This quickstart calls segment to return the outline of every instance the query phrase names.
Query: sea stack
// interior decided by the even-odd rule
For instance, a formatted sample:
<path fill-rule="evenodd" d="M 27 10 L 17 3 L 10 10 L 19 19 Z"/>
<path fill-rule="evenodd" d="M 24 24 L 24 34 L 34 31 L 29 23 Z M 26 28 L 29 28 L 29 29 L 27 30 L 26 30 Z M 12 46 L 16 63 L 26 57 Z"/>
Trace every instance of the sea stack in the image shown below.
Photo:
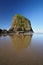
<path fill-rule="evenodd" d="M 29 31 L 33 32 L 31 25 L 31 24 L 30 20 L 23 16 L 19 14 L 16 14 L 13 18 L 11 28 L 9 30 L 14 32 L 17 31 L 26 31 L 31 32 Z"/>

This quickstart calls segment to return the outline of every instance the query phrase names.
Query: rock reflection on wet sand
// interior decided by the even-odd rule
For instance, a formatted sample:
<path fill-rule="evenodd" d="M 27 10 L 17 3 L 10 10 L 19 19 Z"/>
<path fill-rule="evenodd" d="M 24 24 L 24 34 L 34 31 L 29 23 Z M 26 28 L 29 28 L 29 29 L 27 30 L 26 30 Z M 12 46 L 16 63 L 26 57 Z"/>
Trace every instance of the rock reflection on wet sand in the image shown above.
<path fill-rule="evenodd" d="M 23 50 L 23 49 L 28 47 L 29 46 L 31 41 L 32 35 L 27 36 L 21 35 L 10 35 L 10 36 L 12 43 L 13 48 L 18 52 L 19 51 Z"/>

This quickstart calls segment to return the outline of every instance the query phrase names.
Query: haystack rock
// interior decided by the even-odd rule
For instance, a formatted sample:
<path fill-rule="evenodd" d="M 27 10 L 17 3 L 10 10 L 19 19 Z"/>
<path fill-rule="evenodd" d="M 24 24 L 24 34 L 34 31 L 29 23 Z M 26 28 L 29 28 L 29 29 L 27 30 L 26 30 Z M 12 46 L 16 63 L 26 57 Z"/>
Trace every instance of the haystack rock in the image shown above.
<path fill-rule="evenodd" d="M 19 14 L 18 14 L 14 16 L 13 19 L 12 24 L 10 30 L 11 31 L 32 31 L 33 32 L 31 25 L 30 20 L 29 20 L 25 17 Z"/>

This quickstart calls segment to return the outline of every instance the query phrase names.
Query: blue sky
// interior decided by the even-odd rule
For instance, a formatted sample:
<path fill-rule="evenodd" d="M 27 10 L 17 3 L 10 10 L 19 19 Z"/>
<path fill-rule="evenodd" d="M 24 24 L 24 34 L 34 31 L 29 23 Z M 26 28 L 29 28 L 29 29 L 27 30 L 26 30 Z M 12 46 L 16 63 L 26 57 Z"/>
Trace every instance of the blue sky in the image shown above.
<path fill-rule="evenodd" d="M 11 27 L 13 16 L 15 16 L 17 14 L 21 14 L 26 17 L 31 21 L 32 29 L 33 27 L 34 32 L 43 32 L 43 0 L 0 0 L 0 28 L 3 29 L 7 29 L 7 30 Z"/>

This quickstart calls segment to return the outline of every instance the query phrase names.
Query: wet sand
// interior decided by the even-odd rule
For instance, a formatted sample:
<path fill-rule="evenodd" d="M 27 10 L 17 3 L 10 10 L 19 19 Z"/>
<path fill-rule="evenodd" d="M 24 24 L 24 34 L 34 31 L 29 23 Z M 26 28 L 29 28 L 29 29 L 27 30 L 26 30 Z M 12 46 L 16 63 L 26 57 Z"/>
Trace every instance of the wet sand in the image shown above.
<path fill-rule="evenodd" d="M 7 35 L 3 36 L 0 36 L 0 65 L 43 65 L 43 34 L 39 34 L 27 35 L 17 35 L 11 34 L 13 35 L 9 35 L 5 36 Z"/>

